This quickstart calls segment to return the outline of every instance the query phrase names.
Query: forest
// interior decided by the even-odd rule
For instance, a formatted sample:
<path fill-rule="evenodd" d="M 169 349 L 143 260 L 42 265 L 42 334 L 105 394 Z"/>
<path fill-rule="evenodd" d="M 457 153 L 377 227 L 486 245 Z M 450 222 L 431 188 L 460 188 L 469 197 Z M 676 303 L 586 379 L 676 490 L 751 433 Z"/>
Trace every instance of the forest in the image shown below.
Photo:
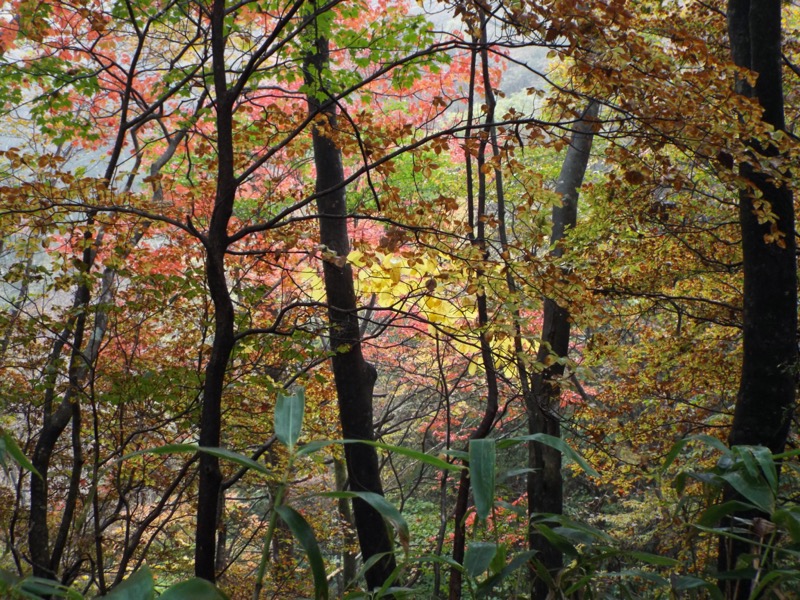
<path fill-rule="evenodd" d="M 800 3 L 793 0 L 0 0 L 0 597 L 13 599 L 206 600 L 419 598 L 424 599 L 800 599 L 800 451 L 795 408 L 798 374 L 796 187 L 800 145 L 792 129 L 800 116 Z"/>

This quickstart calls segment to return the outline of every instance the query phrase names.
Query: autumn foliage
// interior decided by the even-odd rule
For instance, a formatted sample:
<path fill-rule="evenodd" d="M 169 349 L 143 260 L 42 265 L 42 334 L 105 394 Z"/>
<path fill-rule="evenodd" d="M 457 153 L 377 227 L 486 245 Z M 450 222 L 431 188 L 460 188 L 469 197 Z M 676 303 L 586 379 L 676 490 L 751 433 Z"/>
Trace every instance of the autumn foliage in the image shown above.
<path fill-rule="evenodd" d="M 793 215 L 800 88 L 797 7 L 770 0 L 692 1 L 399 2 L 357 1 L 12 0 L 0 4 L 0 454 L 1 590 L 22 590 L 30 575 L 90 597 L 107 595 L 148 564 L 159 593 L 175 583 L 213 585 L 231 598 L 321 597 L 373 592 L 435 597 L 664 597 L 690 590 L 731 598 L 790 597 L 797 592 L 796 545 L 799 541 L 794 416 L 796 373 L 796 253 Z M 762 48 L 756 35 L 740 53 L 734 29 L 742 1 L 753 14 L 767 8 L 782 41 Z M 297 398 L 304 389 L 302 432 L 288 445 L 274 419 L 277 398 Z M 494 483 L 487 516 L 476 449 L 492 445 Z M 352 436 L 375 444 L 321 443 Z M 359 468 L 375 458 L 374 482 Z"/>

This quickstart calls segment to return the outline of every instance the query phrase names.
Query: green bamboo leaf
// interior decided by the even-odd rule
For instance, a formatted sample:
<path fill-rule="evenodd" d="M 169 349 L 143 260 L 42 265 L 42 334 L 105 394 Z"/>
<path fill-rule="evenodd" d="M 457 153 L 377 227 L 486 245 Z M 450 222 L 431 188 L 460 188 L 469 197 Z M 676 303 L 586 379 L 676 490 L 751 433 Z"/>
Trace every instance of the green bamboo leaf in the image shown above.
<path fill-rule="evenodd" d="M 177 454 L 193 454 L 201 452 L 227 460 L 266 475 L 270 475 L 272 472 L 263 465 L 252 459 L 246 456 L 236 452 L 222 448 L 202 447 L 195 444 L 168 444 L 162 446 L 140 450 L 127 454 L 120 459 L 122 461 L 138 456 L 150 454 L 156 455 Z"/>
<path fill-rule="evenodd" d="M 79 592 L 64 585 L 56 581 L 38 577 L 29 576 L 23 579 L 14 590 L 16 592 L 24 598 L 29 598 L 34 599 L 55 597 L 70 600 L 84 600 L 83 595 Z"/>
<path fill-rule="evenodd" d="M 5 468 L 5 455 L 9 455 L 13 460 L 23 468 L 36 475 L 41 479 L 41 476 L 32 463 L 22 451 L 14 439 L 9 433 L 4 431 L 0 437 L 0 460 Z"/>
<path fill-rule="evenodd" d="M 716 526 L 724 517 L 737 512 L 749 511 L 754 508 L 752 504 L 734 500 L 711 506 L 703 511 L 696 521 L 700 525 L 710 527 Z"/>
<path fill-rule="evenodd" d="M 296 443 L 300 436 L 302 426 L 304 411 L 305 391 L 301 387 L 293 394 L 288 396 L 281 394 L 278 395 L 275 411 L 275 421 L 274 425 L 277 438 L 292 451 Z"/>
<path fill-rule="evenodd" d="M 407 448 L 369 440 L 357 440 L 349 439 L 340 441 L 345 444 L 362 443 L 393 453 L 402 455 L 430 465 L 441 470 L 459 471 L 463 469 L 463 466 L 450 463 L 435 456 Z"/>
<path fill-rule="evenodd" d="M 329 592 L 323 558 L 317 541 L 312 529 L 302 515 L 290 507 L 285 505 L 274 507 L 280 517 L 289 527 L 296 539 L 300 542 L 307 556 L 314 580 L 315 596 L 316 600 L 327 600 Z"/>
<path fill-rule="evenodd" d="M 477 514 L 479 519 L 483 520 L 487 519 L 491 512 L 494 505 L 495 485 L 496 444 L 494 439 L 474 439 L 469 442 L 470 472 L 470 477 Z"/>
<path fill-rule="evenodd" d="M 158 600 L 229 600 L 227 595 L 226 595 L 212 584 L 206 580 L 198 578 L 193 578 L 169 587 L 165 592 L 158 597 Z"/>
<path fill-rule="evenodd" d="M 579 555 L 578 551 L 568 538 L 558 533 L 543 523 L 538 523 L 533 526 L 547 541 L 562 553 L 576 559 Z"/>
<path fill-rule="evenodd" d="M 362 491 L 330 491 L 317 494 L 319 496 L 340 499 L 348 499 L 359 498 L 366 502 L 380 514 L 397 532 L 400 543 L 404 550 L 408 553 L 410 538 L 410 531 L 407 522 L 397 508 L 392 505 L 384 496 L 375 493 Z"/>
<path fill-rule="evenodd" d="M 768 448 L 761 446 L 748 446 L 747 451 L 753 455 L 770 487 L 775 492 L 777 492 L 778 486 L 778 475 L 775 460 L 771 452 Z"/>
<path fill-rule="evenodd" d="M 709 582 L 694 576 L 682 575 L 672 575 L 670 579 L 672 590 L 679 593 L 693 590 L 704 589 L 710 594 L 713 599 L 722 599 L 722 594 L 719 588 L 715 583 Z"/>
<path fill-rule="evenodd" d="M 144 565 L 124 580 L 107 594 L 101 597 L 104 600 L 150 600 L 155 598 L 154 581 L 152 573 L 148 566 Z"/>
<path fill-rule="evenodd" d="M 248 468 L 265 475 L 271 475 L 272 473 L 266 466 L 246 456 L 236 452 L 222 448 L 203 447 L 199 447 L 197 451 L 224 459 L 244 467 Z"/>
<path fill-rule="evenodd" d="M 498 448 L 501 449 L 521 443 L 533 441 L 538 442 L 558 450 L 568 459 L 579 465 L 584 472 L 593 477 L 600 477 L 600 475 L 582 456 L 573 449 L 561 438 L 542 433 L 533 434 L 506 439 L 498 443 Z"/>
<path fill-rule="evenodd" d="M 769 486 L 763 481 L 759 479 L 747 476 L 747 472 L 737 471 L 720 474 L 720 477 L 727 482 L 742 496 L 754 504 L 762 511 L 768 514 L 772 513 L 774 509 L 775 498 Z"/>
<path fill-rule="evenodd" d="M 791 538 L 794 543 L 800 542 L 800 507 L 793 507 L 789 509 L 779 509 L 773 514 L 772 519 L 777 525 L 784 527 L 788 531 Z"/>
<path fill-rule="evenodd" d="M 299 456 L 309 455 L 318 451 L 324 448 L 337 443 L 337 441 L 329 440 L 316 440 L 304 444 L 297 448 L 296 455 Z"/>
<path fill-rule="evenodd" d="M 631 551 L 626 553 L 631 557 L 637 560 L 653 566 L 676 566 L 680 564 L 678 560 L 663 556 L 640 551 Z"/>
<path fill-rule="evenodd" d="M 499 572 L 491 576 L 485 581 L 480 584 L 477 589 L 477 598 L 483 598 L 492 597 L 493 589 L 514 573 L 521 568 L 530 566 L 552 586 L 553 581 L 546 569 L 540 562 L 535 559 L 536 551 L 527 551 L 515 555 L 508 564 Z M 541 569 L 537 569 L 537 563 Z"/>
<path fill-rule="evenodd" d="M 488 570 L 493 558 L 497 552 L 497 544 L 486 542 L 471 542 L 466 551 L 464 557 L 464 570 L 473 578 L 477 578 Z"/>

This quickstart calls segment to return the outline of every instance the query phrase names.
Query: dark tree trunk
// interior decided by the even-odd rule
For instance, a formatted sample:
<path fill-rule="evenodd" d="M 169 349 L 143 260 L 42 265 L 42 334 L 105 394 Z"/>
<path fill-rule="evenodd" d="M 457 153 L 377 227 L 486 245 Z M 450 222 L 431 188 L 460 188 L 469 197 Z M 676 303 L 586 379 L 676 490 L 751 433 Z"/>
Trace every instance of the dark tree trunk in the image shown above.
<path fill-rule="evenodd" d="M 564 364 L 552 359 L 567 357 L 570 339 L 569 311 L 550 297 L 544 299 L 543 329 L 536 362 L 548 365 L 532 375 L 527 403 L 530 434 L 542 433 L 560 438 L 560 380 L 564 373 Z M 556 186 L 556 192 L 562 196 L 561 205 L 553 208 L 552 218 L 551 255 L 558 258 L 563 255 L 562 241 L 566 231 L 576 225 L 579 192 L 587 168 L 599 107 L 599 103 L 591 102 L 575 128 Z M 563 514 L 563 483 L 561 471 L 561 455 L 559 451 L 543 444 L 532 442 L 529 448 L 529 473 L 527 481 L 528 507 L 529 518 L 539 513 Z M 529 548 L 538 552 L 537 557 L 553 575 L 563 566 L 562 554 L 532 527 L 529 527 Z M 533 578 L 533 598 L 546 598 L 548 591 L 546 582 L 540 578 Z"/>
<path fill-rule="evenodd" d="M 784 449 L 794 408 L 797 360 L 797 287 L 795 230 L 792 193 L 785 184 L 755 169 L 752 164 L 743 161 L 738 169 L 748 186 L 740 191 L 739 212 L 742 241 L 744 281 L 743 306 L 743 359 L 740 385 L 729 440 L 730 445 L 763 445 L 776 454 Z M 733 60 L 738 66 L 750 69 L 759 75 L 753 88 L 744 81 L 737 82 L 737 92 L 756 99 L 763 109 L 762 120 L 779 130 L 785 130 L 781 65 L 781 0 L 728 0 L 728 26 Z M 783 235 L 781 243 L 766 241 L 765 236 L 773 234 L 768 223 L 759 223 L 753 201 L 758 192 L 770 205 L 777 218 L 777 228 Z M 738 556 L 750 550 L 748 543 L 732 543 L 724 538 L 720 542 L 719 568 L 723 571 L 734 569 Z M 720 583 L 728 599 L 749 597 L 750 583 L 742 580 L 729 580 Z M 777 157 L 781 153 L 776 146 L 750 140 L 750 152 L 755 156 Z"/>
<path fill-rule="evenodd" d="M 330 326 L 330 347 L 334 353 L 331 359 L 338 399 L 342 434 L 345 439 L 373 440 L 373 389 L 377 376 L 376 369 L 363 358 L 352 269 L 346 262 L 325 260 L 323 267 Z M 329 253 L 341 258 L 346 257 L 350 250 L 347 226 L 347 210 L 341 153 L 332 139 L 315 127 L 312 132 L 316 180 L 317 204 L 319 215 L 320 241 Z M 392 543 L 381 515 L 365 502 L 354 498 L 353 511 L 360 547 L 364 561 L 381 554 L 386 555 L 366 572 L 367 585 L 371 590 L 382 585 L 395 568 L 396 562 L 392 550 Z M 363 444 L 348 444 L 344 447 L 350 490 L 383 494 L 377 451 L 373 447 Z M 316 36 L 314 52 L 308 56 L 306 66 L 306 83 L 313 89 L 320 90 L 320 74 L 329 58 L 328 40 Z M 335 105 L 323 106 L 318 95 L 308 94 L 309 111 L 323 115 L 331 132 L 336 128 Z"/>
<path fill-rule="evenodd" d="M 214 308 L 215 332 L 210 357 L 206 367 L 201 411 L 199 445 L 203 447 L 219 447 L 220 441 L 222 393 L 229 359 L 234 346 L 234 310 L 225 275 L 225 254 L 229 243 L 227 229 L 232 214 L 237 185 L 234 172 L 232 97 L 227 88 L 225 62 L 225 39 L 224 30 L 225 0 L 215 0 L 211 15 L 212 33 L 213 73 L 215 90 L 218 167 L 215 201 L 206 240 L 206 276 Z M 201 454 L 199 460 L 199 487 L 196 531 L 195 576 L 214 582 L 215 578 L 217 529 L 222 478 L 218 458 L 207 454 Z"/>
<path fill-rule="evenodd" d="M 339 499 L 337 503 L 338 507 L 339 516 L 346 528 L 344 539 L 345 548 L 342 553 L 342 570 L 341 577 L 342 585 L 340 591 L 342 595 L 350 587 L 356 579 L 357 571 L 356 557 L 354 553 L 351 549 L 355 542 L 352 527 L 354 526 L 352 512 L 349 504 L 346 499 Z M 344 491 L 347 486 L 347 472 L 345 463 L 340 458 L 334 458 L 334 467 L 336 487 L 337 491 Z"/>

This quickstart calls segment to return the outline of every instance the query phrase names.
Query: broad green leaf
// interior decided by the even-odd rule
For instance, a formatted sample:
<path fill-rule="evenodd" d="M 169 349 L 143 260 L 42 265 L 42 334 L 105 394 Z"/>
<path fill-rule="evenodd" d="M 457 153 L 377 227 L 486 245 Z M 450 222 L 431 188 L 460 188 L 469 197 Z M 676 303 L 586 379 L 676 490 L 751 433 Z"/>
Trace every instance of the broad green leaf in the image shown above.
<path fill-rule="evenodd" d="M 517 570 L 530 564 L 535 570 L 537 563 L 542 567 L 543 573 L 540 573 L 551 586 L 553 581 L 546 569 L 539 562 L 535 560 L 536 551 L 525 551 L 514 556 L 507 566 L 498 573 L 490 577 L 479 585 L 477 589 L 477 598 L 485 598 L 490 596 L 494 588 L 500 584 Z"/>
<path fill-rule="evenodd" d="M 278 394 L 275 410 L 275 433 L 278 439 L 292 451 L 300 436 L 302 426 L 304 411 L 305 391 L 301 388 L 291 395 Z"/>
<path fill-rule="evenodd" d="M 768 514 L 773 512 L 775 499 L 772 491 L 765 482 L 757 478 L 748 477 L 746 471 L 732 471 L 720 475 L 720 477 L 727 482 L 742 496 L 754 504 L 762 511 Z"/>
<path fill-rule="evenodd" d="M 764 574 L 759 580 L 759 584 L 751 594 L 749 598 L 767 598 L 772 597 L 766 592 L 783 579 L 796 582 L 800 577 L 800 570 L 794 569 L 771 569 Z"/>
<path fill-rule="evenodd" d="M 559 529 L 567 529 L 582 532 L 591 538 L 608 543 L 613 543 L 613 538 L 605 532 L 599 529 L 583 523 L 574 520 L 565 515 L 555 514 L 548 514 L 538 514 L 533 516 L 533 522 L 554 522 L 560 525 Z"/>
<path fill-rule="evenodd" d="M 198 578 L 193 578 L 169 587 L 165 592 L 158 597 L 158 600 L 229 600 L 227 595 L 226 595 L 212 584 L 206 580 Z"/>
<path fill-rule="evenodd" d="M 637 560 L 653 566 L 676 566 L 680 564 L 678 560 L 663 556 L 640 551 L 630 551 L 625 554 Z"/>
<path fill-rule="evenodd" d="M 25 597 L 36 598 L 46 598 L 51 597 L 64 598 L 68 600 L 84 600 L 82 594 L 77 591 L 52 580 L 33 576 L 24 578 L 14 589 L 18 591 Z"/>
<path fill-rule="evenodd" d="M 473 578 L 477 578 L 488 570 L 491 563 L 497 551 L 497 544 L 486 542 L 471 542 L 467 548 L 464 557 L 464 570 Z"/>
<path fill-rule="evenodd" d="M 370 492 L 360 491 L 331 491 L 317 494 L 322 497 L 351 499 L 358 498 L 366 502 L 380 514 L 388 522 L 396 529 L 402 547 L 407 553 L 410 540 L 410 533 L 408 525 L 401 513 L 382 495 Z"/>
<path fill-rule="evenodd" d="M 660 468 L 661 473 L 666 471 L 686 445 L 693 441 L 699 441 L 720 451 L 723 455 L 727 455 L 730 451 L 726 445 L 718 439 L 704 434 L 705 435 L 695 435 L 684 438 L 675 442 L 666 456 L 664 462 Z"/>
<path fill-rule="evenodd" d="M 625 569 L 615 572 L 609 573 L 609 577 L 616 577 L 624 579 L 624 578 L 633 577 L 651 582 L 661 586 L 665 586 L 669 584 L 668 580 L 658 574 L 640 569 Z"/>
<path fill-rule="evenodd" d="M 724 517 L 737 512 L 753 510 L 753 505 L 739 501 L 734 500 L 711 506 L 702 512 L 702 514 L 697 518 L 696 522 L 701 525 L 711 527 L 718 525 Z"/>
<path fill-rule="evenodd" d="M 574 450 L 561 438 L 542 433 L 528 435 L 511 438 L 498 442 L 498 448 L 503 449 L 518 444 L 532 441 L 541 443 L 560 451 L 565 457 L 579 465 L 584 472 L 593 477 L 600 477 L 600 475 L 581 455 Z"/>
<path fill-rule="evenodd" d="M 317 541 L 312 529 L 302 515 L 287 505 L 280 505 L 275 508 L 280 517 L 289 527 L 296 539 L 300 542 L 307 556 L 314 580 L 315 596 L 316 600 L 328 600 L 328 590 L 327 577 L 321 552 Z"/>
<path fill-rule="evenodd" d="M 752 454 L 760 467 L 764 477 L 773 491 L 777 492 L 778 486 L 778 475 L 775 460 L 771 452 L 768 448 L 761 446 L 748 446 L 746 451 Z"/>
<path fill-rule="evenodd" d="M 796 543 L 800 542 L 800 507 L 795 506 L 790 509 L 778 509 L 772 516 L 772 520 L 778 525 L 783 527 L 788 531 L 792 541 Z"/>
<path fill-rule="evenodd" d="M 248 457 L 233 451 L 222 448 L 200 447 L 194 444 L 168 444 L 161 446 L 137 451 L 124 456 L 119 460 L 123 461 L 138 456 L 149 454 L 160 455 L 184 453 L 192 454 L 201 452 L 227 460 L 266 475 L 270 475 L 271 471 L 262 464 Z"/>
<path fill-rule="evenodd" d="M 477 514 L 480 520 L 486 520 L 491 513 L 494 501 L 495 489 L 495 478 L 496 444 L 494 439 L 474 439 L 469 442 L 470 470 L 470 477 Z"/>
<path fill-rule="evenodd" d="M 14 439 L 9 433 L 4 431 L 0 437 L 0 460 L 5 468 L 5 456 L 8 455 L 18 464 L 23 468 L 41 478 L 41 476 L 32 463 L 22 451 Z"/>
<path fill-rule="evenodd" d="M 558 533 L 543 523 L 537 523 L 534 526 L 537 531 L 556 548 L 564 554 L 574 558 L 578 556 L 579 554 L 577 550 L 569 540 L 568 538 Z"/>
<path fill-rule="evenodd" d="M 253 470 L 266 475 L 271 475 L 272 473 L 266 466 L 246 456 L 233 451 L 222 448 L 203 447 L 199 447 L 197 451 L 224 459 L 239 465 Z"/>
<path fill-rule="evenodd" d="M 366 444 L 392 453 L 399 454 L 430 465 L 441 470 L 459 471 L 464 468 L 460 465 L 452 464 L 435 456 L 407 448 L 369 440 L 355 440 L 350 439 L 337 442 L 346 444 L 361 443 Z"/>
<path fill-rule="evenodd" d="M 309 455 L 318 451 L 326 447 L 337 444 L 337 441 L 329 440 L 317 440 L 304 444 L 296 449 L 296 455 L 299 456 Z"/>
<path fill-rule="evenodd" d="M 145 565 L 128 577 L 104 596 L 98 598 L 105 600 L 150 600 L 155 597 L 154 582 L 152 573 L 149 566 Z"/>
<path fill-rule="evenodd" d="M 703 589 L 707 591 L 714 600 L 722 600 L 722 594 L 718 586 L 714 583 L 709 582 L 694 576 L 680 575 L 674 575 L 669 578 L 674 592 L 683 592 L 693 590 Z"/>

